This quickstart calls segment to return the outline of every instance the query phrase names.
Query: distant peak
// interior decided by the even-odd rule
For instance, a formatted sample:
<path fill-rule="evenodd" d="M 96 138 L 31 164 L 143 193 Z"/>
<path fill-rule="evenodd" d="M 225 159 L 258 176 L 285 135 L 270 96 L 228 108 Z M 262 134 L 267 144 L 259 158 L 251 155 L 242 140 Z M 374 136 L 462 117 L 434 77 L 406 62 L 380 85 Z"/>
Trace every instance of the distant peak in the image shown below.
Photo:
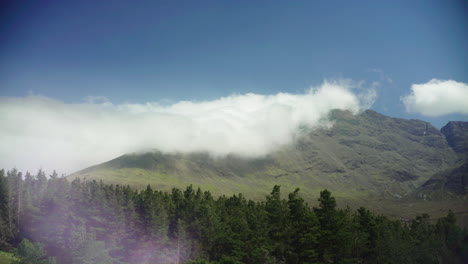
<path fill-rule="evenodd" d="M 374 116 L 386 116 L 376 111 L 369 109 L 368 109 L 363 112 L 363 113 L 367 115 Z"/>
<path fill-rule="evenodd" d="M 445 127 L 451 127 L 455 126 L 464 127 L 466 128 L 468 126 L 468 122 L 464 121 L 449 121 L 442 129 Z"/>
<path fill-rule="evenodd" d="M 447 141 L 452 148 L 458 153 L 464 154 L 468 154 L 468 122 L 460 121 L 450 121 L 441 129 L 441 133 L 446 137 Z"/>

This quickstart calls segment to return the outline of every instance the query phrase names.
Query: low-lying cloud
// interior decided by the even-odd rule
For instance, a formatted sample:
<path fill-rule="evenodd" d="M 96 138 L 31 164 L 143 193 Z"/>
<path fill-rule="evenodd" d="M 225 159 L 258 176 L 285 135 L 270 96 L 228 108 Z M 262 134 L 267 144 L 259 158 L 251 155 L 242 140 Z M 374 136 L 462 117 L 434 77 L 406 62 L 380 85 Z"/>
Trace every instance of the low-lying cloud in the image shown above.
<path fill-rule="evenodd" d="M 166 152 L 183 152 L 206 151 L 216 155 L 234 154 L 252 156 L 264 155 L 282 145 L 292 143 L 300 128 L 306 126 L 312 128 L 331 124 L 326 119 L 330 110 L 335 109 L 349 110 L 355 113 L 371 106 L 376 97 L 375 90 L 364 90 L 361 85 L 351 81 L 326 81 L 321 86 L 312 88 L 302 94 L 279 93 L 274 95 L 261 95 L 255 94 L 233 95 L 210 101 L 197 102 L 185 101 L 166 106 L 156 103 L 134 104 L 114 104 L 102 98 L 93 97 L 85 103 L 69 104 L 53 99 L 41 96 L 15 97 L 0 97 L 0 143 L 1 168 L 9 169 L 16 167 L 21 170 L 29 170 L 33 172 L 42 167 L 47 170 L 56 169 L 60 172 L 70 172 L 103 162 L 126 153 L 152 149 L 156 149 Z"/>
<path fill-rule="evenodd" d="M 444 115 L 457 113 L 462 114 L 468 114 L 468 84 L 451 80 L 443 80 L 433 79 L 425 84 L 413 84 L 411 87 L 411 94 L 401 98 L 408 112 L 416 112 L 428 116 L 435 117 Z"/>

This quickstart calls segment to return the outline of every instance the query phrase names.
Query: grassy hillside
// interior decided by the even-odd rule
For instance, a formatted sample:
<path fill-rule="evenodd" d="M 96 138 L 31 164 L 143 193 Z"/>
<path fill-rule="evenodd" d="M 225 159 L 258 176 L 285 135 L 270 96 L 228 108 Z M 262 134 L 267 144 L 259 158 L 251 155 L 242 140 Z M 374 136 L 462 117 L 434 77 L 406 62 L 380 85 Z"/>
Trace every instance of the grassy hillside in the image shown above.
<path fill-rule="evenodd" d="M 263 197 L 274 184 L 279 184 L 288 191 L 300 186 L 306 198 L 325 188 L 332 190 L 337 197 L 360 200 L 369 197 L 393 198 L 398 199 L 408 194 L 426 181 L 436 172 L 451 168 L 457 161 L 457 155 L 449 146 L 443 134 L 427 122 L 392 118 L 370 111 L 355 115 L 345 111 L 331 111 L 330 117 L 334 124 L 331 128 L 308 130 L 304 127 L 304 134 L 298 136 L 294 144 L 282 147 L 267 156 L 251 159 L 232 155 L 224 157 L 214 157 L 204 153 L 183 154 L 179 153 L 166 154 L 157 151 L 140 154 L 128 154 L 107 162 L 78 172 L 70 176 L 91 179 L 95 179 L 118 184 L 128 184 L 139 187 L 144 187 L 148 184 L 160 189 L 169 190 L 173 187 L 184 187 L 191 184 L 210 190 L 216 194 L 225 194 L 241 192 L 254 197 Z"/>
<path fill-rule="evenodd" d="M 13 254 L 11 253 L 0 251 L 0 264 L 10 264 L 14 259 Z"/>

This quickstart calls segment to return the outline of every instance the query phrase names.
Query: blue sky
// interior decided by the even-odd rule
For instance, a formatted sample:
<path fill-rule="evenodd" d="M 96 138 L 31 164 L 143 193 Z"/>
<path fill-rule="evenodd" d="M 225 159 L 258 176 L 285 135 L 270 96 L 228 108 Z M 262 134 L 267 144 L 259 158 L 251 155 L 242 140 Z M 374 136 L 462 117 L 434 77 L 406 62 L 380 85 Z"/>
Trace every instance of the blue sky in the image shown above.
<path fill-rule="evenodd" d="M 260 156 L 292 142 L 303 125 L 312 127 L 328 126 L 326 113 L 335 108 L 359 112 L 373 102 L 372 109 L 394 117 L 423 119 L 441 128 L 448 120 L 468 120 L 468 1 L 212 1 L 67 1 L 7 1 L 2 2 L 0 12 L 0 167 L 34 171 L 40 168 L 68 173 L 111 159 L 126 153 L 148 149 L 157 149 L 167 152 L 207 151 L 216 155 L 235 154 L 250 156 Z"/>
<path fill-rule="evenodd" d="M 449 119 L 466 119 L 466 115 L 446 115 L 435 118 L 407 112 L 399 97 L 409 94 L 411 84 L 426 83 L 432 79 L 451 80 L 468 83 L 468 5 L 466 1 L 196 1 L 66 1 L 13 1 L 3 5 L 0 32 L 2 39 L 0 46 L 0 96 L 24 96 L 38 94 L 71 103 L 83 101 L 87 96 L 104 96 L 114 103 L 141 103 L 149 101 L 174 103 L 183 100 L 211 100 L 232 94 L 275 94 L 279 92 L 301 93 L 309 87 L 322 83 L 324 79 L 351 79 L 368 83 L 379 82 L 377 89 L 378 98 L 372 109 L 393 116 L 425 119 L 440 127 Z"/>

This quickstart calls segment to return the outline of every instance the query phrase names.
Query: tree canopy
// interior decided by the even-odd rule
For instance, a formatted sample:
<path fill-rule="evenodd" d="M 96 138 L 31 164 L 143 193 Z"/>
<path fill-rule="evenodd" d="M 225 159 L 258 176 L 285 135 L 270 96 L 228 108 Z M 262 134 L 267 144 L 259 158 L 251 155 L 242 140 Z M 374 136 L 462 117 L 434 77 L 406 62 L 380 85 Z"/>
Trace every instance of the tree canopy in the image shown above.
<path fill-rule="evenodd" d="M 317 263 L 468 263 L 468 233 L 457 225 L 453 211 L 433 224 L 426 213 L 407 223 L 374 214 L 363 207 L 355 211 L 337 208 L 337 202 L 328 189 L 320 192 L 318 207 L 311 207 L 302 198 L 298 188 L 283 199 L 280 186 L 274 186 L 271 193 L 261 201 L 248 200 L 241 194 L 214 198 L 210 192 L 189 186 L 184 190 L 174 189 L 170 192 L 162 192 L 149 186 L 141 191 L 130 187 L 76 179 L 70 182 L 54 173 L 47 178 L 42 170 L 35 175 L 27 173 L 23 176 L 17 169 L 6 172 L 0 170 L 0 250 L 9 250 L 16 246 L 17 264 L 35 263 L 46 264 L 50 263 L 83 264 L 99 263 L 106 264 L 184 263 L 199 264 L 244 263 L 248 264 L 267 263 L 290 263 L 294 264 Z"/>

